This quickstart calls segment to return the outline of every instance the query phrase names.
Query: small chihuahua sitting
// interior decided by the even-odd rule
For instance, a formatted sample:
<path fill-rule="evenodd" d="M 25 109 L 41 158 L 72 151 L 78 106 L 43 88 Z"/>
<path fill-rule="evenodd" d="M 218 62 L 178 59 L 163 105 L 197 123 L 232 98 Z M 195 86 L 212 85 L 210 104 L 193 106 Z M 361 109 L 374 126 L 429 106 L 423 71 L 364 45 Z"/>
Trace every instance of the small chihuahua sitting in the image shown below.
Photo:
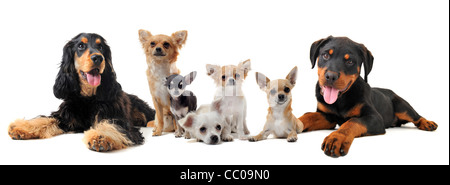
<path fill-rule="evenodd" d="M 175 119 L 177 127 L 175 131 L 175 137 L 179 137 L 183 136 L 184 130 L 180 126 L 178 121 L 186 116 L 189 112 L 196 111 L 197 107 L 197 99 L 195 95 L 190 91 L 184 89 L 192 83 L 195 78 L 197 73 L 194 71 L 184 77 L 180 75 L 176 74 L 170 76 L 166 78 L 165 86 L 166 86 L 168 91 L 170 95 L 170 109 Z"/>
<path fill-rule="evenodd" d="M 225 117 L 228 124 L 230 125 L 231 129 L 237 128 L 238 137 L 241 139 L 246 139 L 245 136 L 249 134 L 249 132 L 246 123 L 246 113 L 247 107 L 246 100 L 242 91 L 242 85 L 250 70 L 251 63 L 249 59 L 238 64 L 238 66 L 231 65 L 225 66 L 212 65 L 208 64 L 206 66 L 208 76 L 212 77 L 215 82 L 217 87 L 214 100 L 221 100 L 220 107 L 222 113 Z M 230 129 L 230 133 L 225 133 L 225 135 L 222 139 L 225 141 L 232 141 L 233 139 Z"/>
<path fill-rule="evenodd" d="M 303 123 L 293 115 L 291 106 L 292 102 L 292 96 L 290 92 L 295 85 L 297 76 L 297 67 L 294 67 L 285 79 L 280 79 L 272 81 L 264 75 L 260 73 L 256 72 L 256 77 L 257 83 L 262 90 L 266 92 L 269 105 L 268 113 L 266 122 L 264 128 L 262 132 L 256 136 L 248 138 L 251 142 L 263 140 L 267 138 L 272 132 L 276 138 L 287 138 L 287 142 L 293 142 L 297 141 L 297 134 L 303 132 Z"/>
<path fill-rule="evenodd" d="M 208 144 L 219 144 L 223 140 L 224 134 L 232 131 L 228 124 L 226 124 L 225 118 L 222 114 L 220 107 L 221 107 L 221 100 L 216 100 L 210 105 L 204 105 L 200 106 L 196 112 L 190 112 L 183 118 L 179 122 L 182 128 L 186 129 L 186 133 L 190 133 L 190 136 L 194 137 L 200 142 L 202 141 Z"/>
<path fill-rule="evenodd" d="M 187 32 L 186 30 L 175 32 L 171 36 L 165 35 L 152 35 L 149 31 L 141 29 L 139 32 L 139 38 L 146 56 L 148 68 L 146 72 L 150 91 L 156 112 L 156 117 L 155 121 L 150 122 L 146 125 L 149 127 L 155 127 L 152 136 L 158 136 L 162 135 L 162 132 L 170 132 L 174 131 L 176 126 L 173 121 L 174 119 L 170 109 L 170 96 L 164 84 L 165 78 L 173 74 L 179 74 L 180 72 L 176 65 L 176 63 L 179 51 L 185 43 L 187 38 Z"/>

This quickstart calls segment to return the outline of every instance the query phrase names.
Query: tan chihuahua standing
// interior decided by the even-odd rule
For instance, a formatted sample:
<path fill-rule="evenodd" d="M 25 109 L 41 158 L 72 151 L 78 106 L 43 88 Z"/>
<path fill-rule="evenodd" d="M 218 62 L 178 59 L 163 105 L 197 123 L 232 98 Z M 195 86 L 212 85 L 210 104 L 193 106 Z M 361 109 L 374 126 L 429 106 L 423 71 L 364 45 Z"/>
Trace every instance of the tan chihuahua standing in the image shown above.
<path fill-rule="evenodd" d="M 148 67 L 146 73 L 148 78 L 148 82 L 154 105 L 156 112 L 155 122 L 149 122 L 147 126 L 155 126 L 153 136 L 160 136 L 164 130 L 164 132 L 170 132 L 175 130 L 176 126 L 173 121 L 173 116 L 170 110 L 170 96 L 164 84 L 166 77 L 171 75 L 180 73 L 179 69 L 175 65 L 177 60 L 178 50 L 185 44 L 187 37 L 187 31 L 183 30 L 174 33 L 170 36 L 164 35 L 152 35 L 149 31 L 141 29 L 139 32 L 139 38 L 144 50 Z"/>
<path fill-rule="evenodd" d="M 265 124 L 264 129 L 261 133 L 256 136 L 248 138 L 251 142 L 263 140 L 267 138 L 272 132 L 276 138 L 287 138 L 287 142 L 293 142 L 297 141 L 297 134 L 303 132 L 303 123 L 293 115 L 291 106 L 292 102 L 292 98 L 291 91 L 295 85 L 297 76 L 297 67 L 294 67 L 285 79 L 280 79 L 272 81 L 264 75 L 260 73 L 256 72 L 256 79 L 258 84 L 261 89 L 267 93 L 267 97 L 269 105 L 267 119 Z"/>

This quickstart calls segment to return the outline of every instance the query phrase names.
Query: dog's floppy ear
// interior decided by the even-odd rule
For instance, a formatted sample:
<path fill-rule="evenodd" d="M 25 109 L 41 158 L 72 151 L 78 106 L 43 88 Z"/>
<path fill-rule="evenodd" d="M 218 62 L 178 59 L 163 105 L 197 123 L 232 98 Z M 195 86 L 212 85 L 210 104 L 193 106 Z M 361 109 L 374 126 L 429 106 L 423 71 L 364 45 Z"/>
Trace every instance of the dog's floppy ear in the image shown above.
<path fill-rule="evenodd" d="M 319 54 L 320 48 L 326 44 L 327 42 L 333 38 L 334 37 L 330 35 L 330 36 L 324 39 L 321 39 L 316 41 L 311 45 L 310 52 L 310 58 L 312 66 L 312 68 L 314 68 L 317 58 Z"/>
<path fill-rule="evenodd" d="M 291 84 L 291 85 L 295 86 L 297 77 L 297 73 L 298 71 L 297 66 L 295 66 L 286 77 L 286 78 Z"/>
<path fill-rule="evenodd" d="M 368 82 L 368 75 L 371 71 L 373 66 L 373 62 L 374 58 L 372 54 L 363 44 L 359 44 L 360 48 L 361 55 L 363 60 L 362 64 L 364 65 L 364 72 L 365 70 L 364 78 L 365 82 Z"/>
<path fill-rule="evenodd" d="M 188 114 L 184 118 L 180 120 L 180 124 L 184 129 L 188 130 L 192 130 L 194 121 L 196 114 L 193 112 L 192 112 Z"/>
<path fill-rule="evenodd" d="M 258 86 L 259 84 L 260 89 L 265 91 L 267 89 L 267 85 L 270 83 L 270 79 L 263 74 L 258 72 L 254 73 L 256 74 L 256 79 Z"/>
<path fill-rule="evenodd" d="M 238 69 L 243 71 L 244 75 L 244 80 L 247 77 L 248 73 L 251 69 L 251 64 L 250 59 L 248 59 L 238 64 Z"/>
<path fill-rule="evenodd" d="M 181 30 L 183 31 L 178 31 L 172 34 L 172 36 L 171 36 L 174 40 L 178 47 L 179 48 L 180 48 L 185 44 L 187 37 L 188 32 L 185 30 Z"/>
<path fill-rule="evenodd" d="M 66 44 L 63 49 L 63 54 L 62 61 L 60 65 L 60 69 L 57 75 L 53 88 L 53 92 L 56 98 L 61 99 L 67 99 L 71 96 L 73 96 L 80 92 L 80 88 L 79 83 L 78 74 L 76 71 L 74 61 L 74 53 L 73 48 L 75 44 L 73 40 L 79 36 L 79 34 Z"/>
<path fill-rule="evenodd" d="M 142 45 L 144 45 L 149 39 L 152 35 L 149 31 L 142 29 L 140 29 L 139 32 L 139 39 Z"/>
<path fill-rule="evenodd" d="M 184 76 L 184 80 L 186 84 L 186 85 L 190 85 L 194 80 L 196 76 L 197 72 L 195 71 L 192 72 L 188 74 L 189 75 Z"/>
<path fill-rule="evenodd" d="M 104 48 L 103 46 L 104 50 L 102 53 L 105 58 L 106 63 L 105 65 L 105 69 L 102 75 L 101 84 L 101 85 L 97 87 L 97 93 L 96 95 L 99 100 L 110 100 L 118 97 L 118 93 L 122 92 L 121 86 L 117 81 L 116 73 L 115 73 L 112 62 L 111 51 L 105 40 L 102 37 Z"/>

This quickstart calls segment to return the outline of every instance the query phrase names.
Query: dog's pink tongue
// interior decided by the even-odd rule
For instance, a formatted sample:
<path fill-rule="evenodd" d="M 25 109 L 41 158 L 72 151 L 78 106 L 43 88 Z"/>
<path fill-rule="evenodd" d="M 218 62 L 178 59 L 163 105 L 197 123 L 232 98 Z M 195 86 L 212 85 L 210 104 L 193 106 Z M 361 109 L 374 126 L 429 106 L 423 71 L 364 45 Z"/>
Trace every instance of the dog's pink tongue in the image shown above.
<path fill-rule="evenodd" d="M 323 89 L 323 93 L 324 101 L 329 104 L 334 104 L 338 97 L 339 90 L 332 87 L 324 86 Z"/>
<path fill-rule="evenodd" d="M 87 80 L 90 85 L 93 86 L 98 86 L 100 83 L 101 79 L 101 75 L 99 74 L 92 74 L 86 73 Z"/>

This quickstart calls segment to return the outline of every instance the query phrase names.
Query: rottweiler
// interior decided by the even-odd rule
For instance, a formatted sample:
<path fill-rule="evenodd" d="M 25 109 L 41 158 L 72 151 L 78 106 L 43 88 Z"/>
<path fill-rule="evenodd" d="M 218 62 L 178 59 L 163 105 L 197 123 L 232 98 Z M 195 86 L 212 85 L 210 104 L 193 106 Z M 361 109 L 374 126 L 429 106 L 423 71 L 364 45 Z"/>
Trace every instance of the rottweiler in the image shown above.
<path fill-rule="evenodd" d="M 368 75 L 371 71 L 374 58 L 371 53 L 363 44 L 357 43 L 346 37 L 336 37 L 330 36 L 312 43 L 310 50 L 310 58 L 313 69 L 317 62 L 319 78 L 315 89 L 317 101 L 317 112 L 307 112 L 299 118 L 304 124 L 304 132 L 309 131 L 327 129 L 333 129 L 339 124 L 339 129 L 333 132 L 328 136 L 324 140 L 321 148 L 327 156 L 334 157 L 338 157 L 347 155 L 354 138 L 363 136 L 384 134 L 386 128 L 393 127 L 399 127 L 403 124 L 410 122 L 414 123 L 416 127 L 421 130 L 432 131 L 436 130 L 438 126 L 435 122 L 427 120 L 418 114 L 409 103 L 389 89 L 373 88 L 368 84 Z M 364 66 L 364 79 L 360 76 L 361 66 Z"/>

